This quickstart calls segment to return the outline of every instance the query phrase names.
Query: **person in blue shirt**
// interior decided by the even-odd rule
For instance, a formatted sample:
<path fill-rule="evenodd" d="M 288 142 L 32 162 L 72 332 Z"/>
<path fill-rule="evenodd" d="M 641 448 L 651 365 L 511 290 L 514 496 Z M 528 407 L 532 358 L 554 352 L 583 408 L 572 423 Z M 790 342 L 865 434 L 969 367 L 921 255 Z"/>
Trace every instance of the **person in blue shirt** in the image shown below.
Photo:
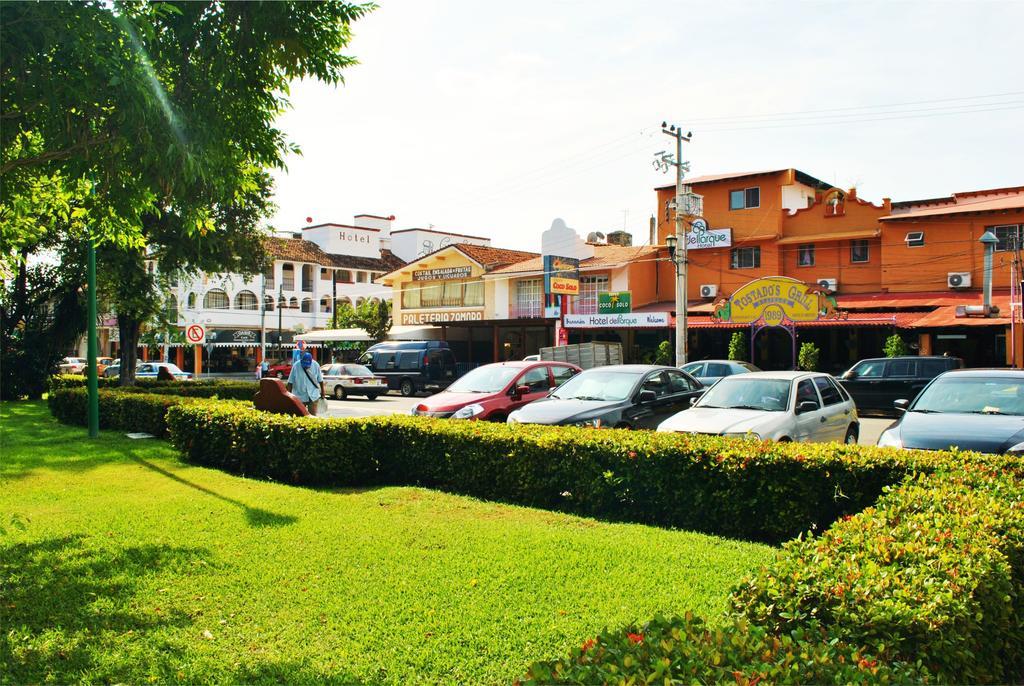
<path fill-rule="evenodd" d="M 325 388 L 324 379 L 319 365 L 312 357 L 311 353 L 306 352 L 301 355 L 300 364 L 294 364 L 288 377 L 286 387 L 288 391 L 296 395 L 304 404 L 311 415 L 316 415 L 316 404 L 318 399 L 325 396 Z"/>

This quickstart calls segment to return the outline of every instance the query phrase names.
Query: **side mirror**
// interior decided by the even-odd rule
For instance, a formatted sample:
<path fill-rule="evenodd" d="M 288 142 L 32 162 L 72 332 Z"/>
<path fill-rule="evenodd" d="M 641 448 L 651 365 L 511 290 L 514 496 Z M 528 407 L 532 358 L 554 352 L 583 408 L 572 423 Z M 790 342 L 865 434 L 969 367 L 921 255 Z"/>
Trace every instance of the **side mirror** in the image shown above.
<path fill-rule="evenodd" d="M 796 410 L 796 414 L 802 414 L 807 412 L 811 412 L 815 411 L 819 409 L 818 403 L 809 400 L 805 400 L 798 403 Z"/>
<path fill-rule="evenodd" d="M 845 380 L 852 380 L 858 377 L 858 373 L 852 370 L 849 370 L 843 374 L 841 378 Z"/>
<path fill-rule="evenodd" d="M 642 390 L 639 394 L 638 399 L 638 403 L 642 404 L 654 402 L 657 398 L 656 392 L 649 390 Z"/>
<path fill-rule="evenodd" d="M 909 405 L 909 399 L 898 399 L 894 401 L 894 407 L 897 411 L 902 413 L 906 411 Z"/>
<path fill-rule="evenodd" d="M 514 387 L 511 394 L 514 399 L 521 399 L 524 395 L 529 394 L 531 390 L 529 386 L 523 385 L 518 386 Z"/>

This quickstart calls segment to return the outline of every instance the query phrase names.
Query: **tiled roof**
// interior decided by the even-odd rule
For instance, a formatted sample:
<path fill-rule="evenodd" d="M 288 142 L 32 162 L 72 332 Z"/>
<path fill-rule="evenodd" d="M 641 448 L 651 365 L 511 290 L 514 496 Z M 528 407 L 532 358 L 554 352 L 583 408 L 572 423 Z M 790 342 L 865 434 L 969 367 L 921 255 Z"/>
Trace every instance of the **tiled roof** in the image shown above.
<path fill-rule="evenodd" d="M 897 213 L 879 219 L 882 221 L 913 219 L 978 212 L 1024 209 L 1024 192 L 1018 194 L 977 200 L 972 199 L 930 208 Z"/>
<path fill-rule="evenodd" d="M 313 263 L 323 266 L 348 269 L 356 269 L 372 271 L 389 272 L 404 266 L 405 262 L 386 249 L 381 250 L 381 258 L 375 258 L 325 253 L 316 243 L 305 240 L 276 237 L 268 237 L 265 244 L 269 254 L 276 259 Z"/>
<path fill-rule="evenodd" d="M 706 183 L 773 174 L 789 171 L 788 168 L 757 171 L 706 175 L 682 179 L 683 183 L 689 185 Z M 815 187 L 824 188 L 830 187 L 830 185 L 804 172 L 794 169 L 796 181 Z M 654 190 L 675 189 L 675 183 L 658 187 Z"/>
<path fill-rule="evenodd" d="M 652 246 L 636 246 L 594 245 L 595 255 L 580 262 L 580 268 L 590 270 L 603 267 L 614 267 L 623 265 L 634 261 L 651 259 L 657 252 L 659 248 Z M 529 259 L 497 269 L 492 273 L 506 274 L 538 272 L 543 272 L 543 259 L 540 255 Z"/>
<path fill-rule="evenodd" d="M 492 271 L 504 266 L 517 264 L 537 257 L 537 253 L 524 251 L 473 245 L 469 244 L 456 244 L 447 247 L 454 247 L 484 267 L 486 271 Z"/>

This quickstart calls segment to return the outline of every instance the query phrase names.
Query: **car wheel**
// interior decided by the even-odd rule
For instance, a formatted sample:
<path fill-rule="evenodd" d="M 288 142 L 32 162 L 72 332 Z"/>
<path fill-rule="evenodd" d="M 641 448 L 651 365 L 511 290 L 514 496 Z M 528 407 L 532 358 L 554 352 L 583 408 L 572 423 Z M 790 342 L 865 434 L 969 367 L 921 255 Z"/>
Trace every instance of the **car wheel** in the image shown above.
<path fill-rule="evenodd" d="M 629 423 L 625 422 L 621 422 L 618 424 L 616 424 L 614 428 L 621 429 L 631 429 L 633 428 Z"/>
<path fill-rule="evenodd" d="M 400 385 L 400 391 L 402 396 L 406 397 L 410 397 L 414 395 L 416 390 L 415 385 L 411 379 L 403 379 Z"/>
<path fill-rule="evenodd" d="M 507 416 L 501 413 L 494 413 L 488 417 L 488 421 L 499 423 L 507 423 Z"/>
<path fill-rule="evenodd" d="M 859 439 L 859 432 L 856 426 L 851 424 L 847 431 L 845 436 L 844 443 L 849 444 L 857 444 Z"/>
<path fill-rule="evenodd" d="M 792 442 L 792 439 L 788 437 L 784 436 L 777 440 L 777 442 L 782 443 L 787 443 Z"/>
<path fill-rule="evenodd" d="M 277 371 L 274 375 L 276 379 L 283 380 L 285 377 L 282 371 Z"/>
<path fill-rule="evenodd" d="M 338 400 L 342 400 L 346 399 L 346 393 L 344 388 L 339 385 L 334 388 L 333 394 L 334 398 Z"/>

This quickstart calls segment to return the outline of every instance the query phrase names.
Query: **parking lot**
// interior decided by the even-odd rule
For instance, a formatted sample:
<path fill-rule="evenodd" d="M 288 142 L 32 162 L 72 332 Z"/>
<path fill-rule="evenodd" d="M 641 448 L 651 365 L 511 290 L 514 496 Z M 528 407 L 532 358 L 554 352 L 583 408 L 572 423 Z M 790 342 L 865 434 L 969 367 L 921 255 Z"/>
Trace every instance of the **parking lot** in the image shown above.
<path fill-rule="evenodd" d="M 364 417 L 397 414 L 408 414 L 413 406 L 422 400 L 422 397 L 406 398 L 393 393 L 382 396 L 374 401 L 358 397 L 340 401 L 328 400 L 329 416 L 336 417 Z M 890 418 L 862 417 L 859 444 L 864 445 L 874 445 L 882 431 L 891 424 L 894 420 Z"/>

